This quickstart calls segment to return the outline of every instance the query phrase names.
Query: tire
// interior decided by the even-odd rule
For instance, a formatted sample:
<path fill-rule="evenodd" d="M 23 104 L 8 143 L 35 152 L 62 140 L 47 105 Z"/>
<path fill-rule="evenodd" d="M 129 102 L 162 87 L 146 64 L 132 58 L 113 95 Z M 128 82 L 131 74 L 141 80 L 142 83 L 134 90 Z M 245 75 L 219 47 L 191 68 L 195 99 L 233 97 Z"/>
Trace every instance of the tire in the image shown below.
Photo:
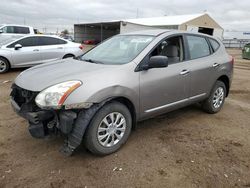
<path fill-rule="evenodd" d="M 69 54 L 68 54 L 64 56 L 63 59 L 70 58 L 74 58 L 76 56 Z"/>
<path fill-rule="evenodd" d="M 94 154 L 99 155 L 107 155 L 112 153 L 118 150 L 127 140 L 130 134 L 132 126 L 132 118 L 130 112 L 126 106 L 118 102 L 112 102 L 103 106 L 94 116 L 87 129 L 85 134 L 84 141 L 86 148 Z M 113 116 L 113 122 L 111 118 L 112 118 Z"/>
<path fill-rule="evenodd" d="M 225 99 L 227 91 L 226 90 L 225 84 L 221 81 L 216 81 L 216 82 L 210 94 L 209 98 L 204 101 L 202 105 L 203 110 L 208 113 L 213 114 L 214 114 L 220 111 L 223 106 Z"/>
<path fill-rule="evenodd" d="M 0 74 L 3 73 L 8 72 L 10 68 L 10 65 L 8 61 L 4 58 L 0 57 Z"/>

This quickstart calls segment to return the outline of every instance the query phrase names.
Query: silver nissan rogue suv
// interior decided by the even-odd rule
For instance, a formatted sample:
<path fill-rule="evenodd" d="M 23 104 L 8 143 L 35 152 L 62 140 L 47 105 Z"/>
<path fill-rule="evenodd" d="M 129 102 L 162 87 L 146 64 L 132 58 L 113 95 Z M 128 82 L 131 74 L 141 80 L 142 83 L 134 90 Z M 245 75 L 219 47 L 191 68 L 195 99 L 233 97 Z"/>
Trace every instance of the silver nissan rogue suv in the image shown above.
<path fill-rule="evenodd" d="M 83 142 L 88 150 L 95 154 L 106 155 L 117 151 L 127 140 L 133 127 L 137 126 L 136 122 L 161 114 L 198 102 L 205 111 L 212 114 L 220 111 L 225 99 L 228 95 L 232 79 L 234 59 L 228 55 L 221 41 L 207 35 L 176 31 L 156 30 L 148 30 L 114 36 L 76 59 L 65 59 L 46 64 L 36 66 L 21 73 L 16 79 L 12 87 L 11 98 L 11 103 L 15 111 L 29 122 L 29 131 L 33 137 L 43 138 L 50 134 L 61 134 L 65 136 L 65 143 L 61 149 L 64 154 L 69 155 Z"/>

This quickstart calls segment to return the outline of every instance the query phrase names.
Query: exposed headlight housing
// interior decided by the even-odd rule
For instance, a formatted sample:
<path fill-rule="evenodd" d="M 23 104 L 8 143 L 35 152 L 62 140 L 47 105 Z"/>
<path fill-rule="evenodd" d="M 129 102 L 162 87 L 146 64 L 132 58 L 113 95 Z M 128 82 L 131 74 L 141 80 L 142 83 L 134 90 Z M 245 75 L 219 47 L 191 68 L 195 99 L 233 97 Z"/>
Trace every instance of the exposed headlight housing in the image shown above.
<path fill-rule="evenodd" d="M 81 83 L 83 82 L 76 80 L 72 80 L 74 81 L 69 81 L 57 84 L 46 89 L 42 91 L 36 96 L 35 101 L 37 105 L 41 108 L 49 108 L 60 109 L 68 96 L 76 89 L 83 84 Z"/>

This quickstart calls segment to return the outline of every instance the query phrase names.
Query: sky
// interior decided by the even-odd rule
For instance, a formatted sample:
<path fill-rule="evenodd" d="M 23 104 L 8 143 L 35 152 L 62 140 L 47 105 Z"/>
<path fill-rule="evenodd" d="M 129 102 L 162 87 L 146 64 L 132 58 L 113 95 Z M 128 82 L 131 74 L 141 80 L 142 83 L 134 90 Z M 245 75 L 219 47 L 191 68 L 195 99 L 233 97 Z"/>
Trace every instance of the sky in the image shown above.
<path fill-rule="evenodd" d="M 7 23 L 24 24 L 32 26 L 39 29 L 42 33 L 46 30 L 48 32 L 62 31 L 63 29 L 67 29 L 73 32 L 73 24 L 85 22 L 107 21 L 112 20 L 129 19 L 138 17 L 140 18 L 162 16 L 170 15 L 193 14 L 202 13 L 206 11 L 212 17 L 226 30 L 250 31 L 250 9 L 249 0 L 232 0 L 228 1 L 222 0 L 125 0 L 121 1 L 117 0 L 41 0 L 1 0 L 0 9 L 0 24 Z"/>

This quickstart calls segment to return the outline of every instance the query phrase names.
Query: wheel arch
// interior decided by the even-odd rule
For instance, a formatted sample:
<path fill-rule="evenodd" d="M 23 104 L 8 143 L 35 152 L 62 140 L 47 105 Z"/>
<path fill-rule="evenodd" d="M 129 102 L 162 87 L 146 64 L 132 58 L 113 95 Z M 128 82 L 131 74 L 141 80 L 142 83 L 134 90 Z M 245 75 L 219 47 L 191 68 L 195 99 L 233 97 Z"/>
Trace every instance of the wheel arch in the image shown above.
<path fill-rule="evenodd" d="M 115 98 L 111 98 L 108 102 L 112 102 L 115 101 L 119 102 L 127 107 L 131 114 L 132 120 L 132 128 L 134 129 L 136 128 L 137 120 L 136 113 L 136 109 L 133 103 L 132 102 L 132 101 L 125 97 L 113 97 Z"/>
<path fill-rule="evenodd" d="M 228 96 L 230 88 L 230 84 L 229 77 L 225 75 L 220 76 L 217 80 L 220 81 L 221 81 L 225 84 L 226 88 L 226 98 Z"/>
<path fill-rule="evenodd" d="M 0 58 L 2 58 L 6 60 L 9 64 L 9 65 L 11 69 L 11 65 L 9 60 L 7 60 L 9 59 L 5 57 L 0 55 Z"/>
<path fill-rule="evenodd" d="M 64 55 L 63 58 L 63 59 L 67 57 L 68 56 L 72 56 L 74 59 L 75 55 L 71 53 L 68 53 Z"/>

